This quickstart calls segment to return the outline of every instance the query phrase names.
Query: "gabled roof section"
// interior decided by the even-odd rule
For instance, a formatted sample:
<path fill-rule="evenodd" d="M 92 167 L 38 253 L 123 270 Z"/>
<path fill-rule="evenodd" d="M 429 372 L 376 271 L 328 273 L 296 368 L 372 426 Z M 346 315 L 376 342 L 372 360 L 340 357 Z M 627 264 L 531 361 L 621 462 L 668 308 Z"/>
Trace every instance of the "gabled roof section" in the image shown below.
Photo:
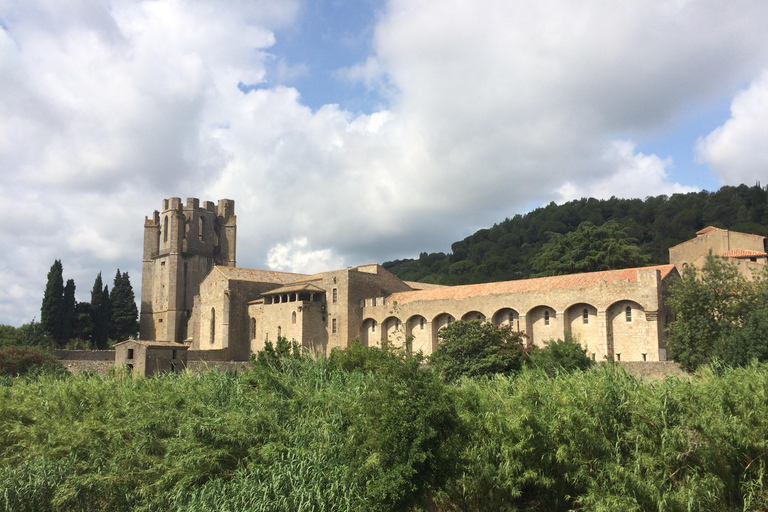
<path fill-rule="evenodd" d="M 708 226 L 696 232 L 696 235 L 699 236 L 705 235 L 714 231 L 723 230 L 723 229 L 712 226 Z"/>
<path fill-rule="evenodd" d="M 166 341 L 162 341 L 142 340 L 130 339 L 115 344 L 114 346 L 122 345 L 128 343 L 134 343 L 145 346 L 150 347 L 162 347 L 176 349 L 188 349 L 190 346 L 181 343 Z"/>
<path fill-rule="evenodd" d="M 431 283 L 426 283 L 410 281 L 402 281 L 406 284 L 415 290 L 421 290 L 441 288 L 445 288 L 447 285 L 443 285 Z"/>
<path fill-rule="evenodd" d="M 632 282 L 638 282 L 638 272 L 642 270 L 654 269 L 660 271 L 662 281 L 676 268 L 673 264 L 664 265 L 576 274 L 510 281 L 458 286 L 448 286 L 440 288 L 395 293 L 386 298 L 388 303 L 395 301 L 401 304 L 419 300 L 434 300 L 447 299 L 460 300 L 478 296 L 537 291 L 546 291 L 558 289 L 577 289 L 595 285 L 602 282 L 611 283 L 623 281 Z"/>
<path fill-rule="evenodd" d="M 274 295 L 286 293 L 306 292 L 311 293 L 325 293 L 325 290 L 309 282 L 301 282 L 280 287 L 263 293 L 262 295 Z"/>
<path fill-rule="evenodd" d="M 768 256 L 766 252 L 752 250 L 740 249 L 735 249 L 717 254 L 721 257 L 738 258 L 759 257 L 764 257 Z"/>
<path fill-rule="evenodd" d="M 259 282 L 281 284 L 286 284 L 305 279 L 311 276 L 303 274 L 290 273 L 273 271 L 252 269 L 224 266 L 216 266 L 212 269 L 217 271 L 223 275 L 227 279 L 236 281 Z"/>

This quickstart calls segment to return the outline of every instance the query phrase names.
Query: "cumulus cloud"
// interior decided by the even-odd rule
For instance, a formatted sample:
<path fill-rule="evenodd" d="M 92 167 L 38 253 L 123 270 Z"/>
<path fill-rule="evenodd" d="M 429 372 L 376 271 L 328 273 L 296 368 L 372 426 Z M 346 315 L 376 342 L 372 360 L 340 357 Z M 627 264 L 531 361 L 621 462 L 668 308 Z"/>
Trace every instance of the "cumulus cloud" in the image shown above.
<path fill-rule="evenodd" d="M 662 159 L 656 155 L 647 155 L 635 151 L 635 143 L 628 140 L 615 140 L 604 154 L 603 161 L 610 170 L 610 174 L 599 180 L 567 181 L 558 189 L 560 203 L 584 197 L 594 197 L 600 199 L 607 199 L 611 197 L 628 198 L 642 198 L 653 195 L 694 192 L 699 189 L 669 182 L 667 170 L 673 166 L 671 158 Z"/>
<path fill-rule="evenodd" d="M 99 269 L 110 280 L 116 266 L 131 273 L 138 292 L 143 220 L 166 197 L 232 198 L 238 206 L 238 265 L 305 272 L 404 257 L 424 251 L 447 250 L 451 242 L 531 205 L 581 194 L 641 196 L 687 190 L 670 177 L 673 169 L 666 155 L 640 154 L 631 143 L 669 124 L 684 109 L 728 95 L 758 75 L 768 57 L 768 3 L 744 1 L 648 2 L 447 0 L 437 10 L 431 2 L 388 0 L 377 19 L 371 54 L 356 65 L 337 70 L 337 77 L 360 82 L 379 93 L 386 107 L 371 113 L 349 112 L 330 104 L 313 110 L 302 103 L 301 91 L 284 85 L 309 69 L 272 52 L 278 27 L 291 27 L 302 4 L 297 0 L 247 0 L 221 3 L 198 0 L 118 0 L 55 2 L 28 0 L 0 5 L 0 199 L 5 207 L 0 237 L 11 242 L 0 258 L 0 280 L 9 293 L 0 295 L 0 323 L 22 323 L 37 314 L 47 271 L 55 257 L 64 261 L 65 278 L 74 277 L 83 301 Z M 756 98 L 763 97 L 764 78 L 734 100 L 734 118 L 702 143 L 701 156 L 716 169 L 732 166 L 739 151 L 727 135 L 761 127 Z M 626 177 L 638 175 L 644 179 L 628 188 Z M 259 85 L 244 94 L 237 84 Z M 747 150 L 761 155 L 754 141 Z"/>
<path fill-rule="evenodd" d="M 750 184 L 760 181 L 764 181 L 768 167 L 768 70 L 753 81 L 747 89 L 737 95 L 732 102 L 730 119 L 707 136 L 700 139 L 697 145 L 697 155 L 699 160 L 709 165 L 718 175 L 722 183 L 734 185 L 743 183 Z"/>

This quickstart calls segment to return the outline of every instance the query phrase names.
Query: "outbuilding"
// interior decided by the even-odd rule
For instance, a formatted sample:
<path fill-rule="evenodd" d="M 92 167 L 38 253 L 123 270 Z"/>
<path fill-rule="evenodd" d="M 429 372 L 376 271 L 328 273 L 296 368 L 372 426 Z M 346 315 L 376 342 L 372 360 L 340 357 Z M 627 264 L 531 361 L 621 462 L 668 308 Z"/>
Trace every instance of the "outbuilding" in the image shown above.
<path fill-rule="evenodd" d="M 115 366 L 119 368 L 125 366 L 137 374 L 147 376 L 162 372 L 177 372 L 186 368 L 188 346 L 175 342 L 136 340 L 130 339 L 125 341 L 115 344 Z"/>

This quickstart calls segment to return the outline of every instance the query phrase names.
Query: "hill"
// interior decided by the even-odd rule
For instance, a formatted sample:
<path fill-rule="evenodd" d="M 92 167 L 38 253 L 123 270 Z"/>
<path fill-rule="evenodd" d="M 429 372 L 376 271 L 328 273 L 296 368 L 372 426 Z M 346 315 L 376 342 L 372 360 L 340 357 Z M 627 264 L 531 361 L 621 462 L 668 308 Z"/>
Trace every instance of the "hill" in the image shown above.
<path fill-rule="evenodd" d="M 450 253 L 421 253 L 419 259 L 405 259 L 386 262 L 382 265 L 402 279 L 449 285 L 467 284 L 528 278 L 534 274 L 529 261 L 548 239 L 548 233 L 567 233 L 575 230 L 582 222 L 589 221 L 599 226 L 610 220 L 616 221 L 633 238 L 637 240 L 642 254 L 647 256 L 649 265 L 668 263 L 668 248 L 694 237 L 697 231 L 709 225 L 744 232 L 768 236 L 768 187 L 740 185 L 735 187 L 725 186 L 715 192 L 706 191 L 668 196 L 663 195 L 641 199 L 617 199 L 598 200 L 593 198 L 576 200 L 560 205 L 553 203 L 525 214 L 508 218 L 488 229 L 482 229 L 461 241 L 452 244 Z"/>

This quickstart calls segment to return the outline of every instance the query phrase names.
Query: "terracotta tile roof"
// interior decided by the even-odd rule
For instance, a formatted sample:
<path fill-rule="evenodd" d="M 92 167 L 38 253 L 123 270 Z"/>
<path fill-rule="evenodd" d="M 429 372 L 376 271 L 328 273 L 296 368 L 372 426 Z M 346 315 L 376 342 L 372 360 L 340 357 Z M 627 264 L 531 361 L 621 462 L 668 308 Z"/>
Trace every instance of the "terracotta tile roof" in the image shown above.
<path fill-rule="evenodd" d="M 443 288 L 447 286 L 445 285 L 436 284 L 430 283 L 425 283 L 410 281 L 402 281 L 406 284 L 415 290 L 423 290 L 428 289 Z"/>
<path fill-rule="evenodd" d="M 299 292 L 303 291 L 312 293 L 313 292 L 325 292 L 325 290 L 319 287 L 308 282 L 297 282 L 271 290 L 262 294 L 263 295 L 273 295 L 277 294 Z"/>
<path fill-rule="evenodd" d="M 752 250 L 742 249 L 734 249 L 718 254 L 718 256 L 725 257 L 735 258 L 756 257 L 765 257 L 767 256 L 766 252 Z"/>
<path fill-rule="evenodd" d="M 655 269 L 660 271 L 662 280 L 674 269 L 674 264 L 656 266 L 566 275 L 531 279 L 457 286 L 449 286 L 433 289 L 404 292 L 397 292 L 387 297 L 387 304 L 396 301 L 400 304 L 421 300 L 431 300 L 450 299 L 459 300 L 478 296 L 537 291 L 547 291 L 557 289 L 576 289 L 590 286 L 603 282 L 617 282 L 621 281 L 638 282 L 638 270 Z"/>
<path fill-rule="evenodd" d="M 721 230 L 723 229 L 712 226 L 708 226 L 696 232 L 696 236 L 701 236 L 709 233 L 715 231 Z"/>
<path fill-rule="evenodd" d="M 305 279 L 310 276 L 300 274 L 263 270 L 223 266 L 215 266 L 214 269 L 218 271 L 228 279 L 242 281 L 258 282 L 286 284 Z"/>
<path fill-rule="evenodd" d="M 188 345 L 183 344 L 175 342 L 163 341 L 141 340 L 129 340 L 131 339 L 118 343 L 113 346 L 116 346 L 131 342 L 141 345 L 151 347 L 164 347 L 176 349 L 185 349 L 189 348 Z"/>

